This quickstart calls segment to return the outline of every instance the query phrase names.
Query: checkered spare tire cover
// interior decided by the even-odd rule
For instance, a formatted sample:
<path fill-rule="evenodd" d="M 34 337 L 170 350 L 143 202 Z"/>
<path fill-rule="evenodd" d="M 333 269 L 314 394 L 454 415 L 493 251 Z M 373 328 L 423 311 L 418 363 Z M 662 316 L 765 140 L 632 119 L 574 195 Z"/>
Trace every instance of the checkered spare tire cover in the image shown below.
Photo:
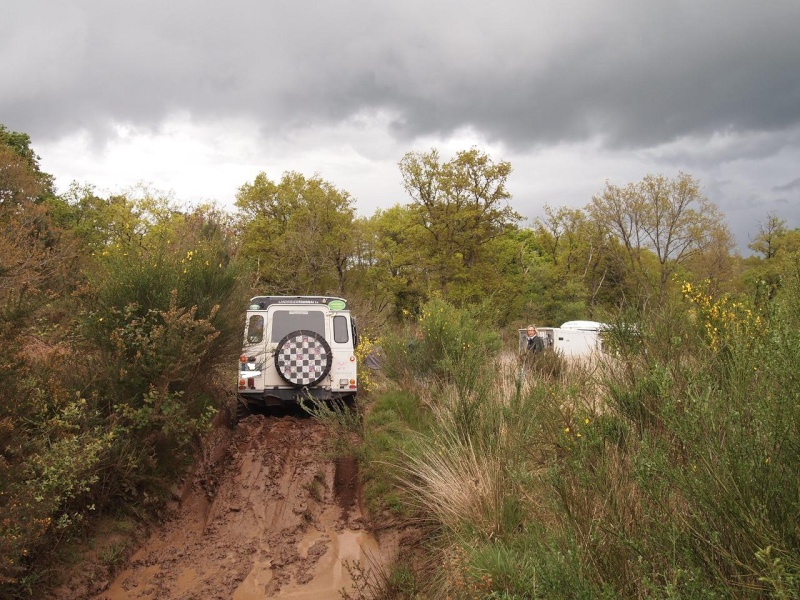
<path fill-rule="evenodd" d="M 279 341 L 275 351 L 275 363 L 279 376 L 288 383 L 300 387 L 315 385 L 325 378 L 331 369 L 332 361 L 332 355 L 330 346 L 320 334 L 312 331 L 298 330 L 287 335 Z"/>

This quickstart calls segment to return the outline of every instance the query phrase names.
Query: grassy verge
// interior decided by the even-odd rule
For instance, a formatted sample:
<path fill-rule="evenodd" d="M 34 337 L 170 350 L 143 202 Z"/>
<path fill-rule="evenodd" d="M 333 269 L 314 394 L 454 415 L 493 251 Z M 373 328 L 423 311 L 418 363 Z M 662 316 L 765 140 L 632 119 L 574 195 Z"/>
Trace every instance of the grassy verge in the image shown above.
<path fill-rule="evenodd" d="M 428 545 L 431 568 L 417 573 L 416 598 L 790 598 L 800 596 L 800 534 L 796 526 L 800 508 L 800 384 L 800 298 L 796 284 L 787 285 L 787 292 L 758 314 L 752 307 L 690 293 L 671 307 L 641 320 L 636 335 L 616 340 L 613 353 L 591 368 L 562 364 L 522 365 L 499 356 L 488 343 L 458 356 L 456 342 L 478 332 L 478 324 L 453 313 L 441 318 L 435 347 L 404 348 L 401 343 L 385 345 L 401 388 L 377 399 L 364 431 L 364 455 L 374 506 L 423 519 L 433 533 Z M 417 361 L 418 354 L 431 353 L 426 361 Z"/>

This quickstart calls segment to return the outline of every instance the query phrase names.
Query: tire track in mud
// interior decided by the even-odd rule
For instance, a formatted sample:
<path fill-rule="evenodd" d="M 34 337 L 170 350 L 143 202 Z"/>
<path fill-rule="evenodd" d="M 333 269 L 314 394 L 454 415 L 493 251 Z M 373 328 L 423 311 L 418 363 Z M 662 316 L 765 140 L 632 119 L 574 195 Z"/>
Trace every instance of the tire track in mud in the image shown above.
<path fill-rule="evenodd" d="M 382 556 L 380 548 L 368 531 L 357 500 L 357 463 L 353 457 L 335 463 L 325 457 L 326 428 L 316 420 L 289 416 L 282 418 L 254 415 L 240 422 L 236 430 L 216 429 L 174 519 L 165 524 L 134 554 L 124 569 L 95 600 L 179 600 L 202 599 L 249 600 L 272 598 L 319 600 L 339 597 L 340 589 L 352 590 L 344 563 L 385 564 L 393 557 Z"/>

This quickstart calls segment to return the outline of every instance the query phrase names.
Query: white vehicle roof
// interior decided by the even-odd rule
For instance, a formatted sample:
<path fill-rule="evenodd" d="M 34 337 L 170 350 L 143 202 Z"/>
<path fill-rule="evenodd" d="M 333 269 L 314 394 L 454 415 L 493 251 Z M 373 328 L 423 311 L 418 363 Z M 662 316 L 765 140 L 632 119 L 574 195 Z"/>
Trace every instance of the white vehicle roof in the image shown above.
<path fill-rule="evenodd" d="M 339 311 L 348 310 L 348 305 L 347 300 L 334 296 L 257 296 L 250 299 L 248 310 L 263 310 L 272 305 L 311 305 L 326 306 L 332 310 Z"/>
<path fill-rule="evenodd" d="M 600 322 L 583 320 L 567 321 L 561 325 L 561 329 L 577 330 L 584 331 L 601 331 L 610 329 L 610 325 Z"/>

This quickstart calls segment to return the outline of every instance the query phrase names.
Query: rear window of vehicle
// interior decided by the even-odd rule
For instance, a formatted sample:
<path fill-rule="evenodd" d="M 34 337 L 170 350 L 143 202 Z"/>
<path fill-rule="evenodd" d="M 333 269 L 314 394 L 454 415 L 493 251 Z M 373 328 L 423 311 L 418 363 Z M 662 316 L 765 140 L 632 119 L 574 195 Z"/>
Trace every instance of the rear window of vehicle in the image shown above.
<path fill-rule="evenodd" d="M 296 310 L 275 310 L 272 316 L 272 328 L 270 338 L 271 342 L 277 343 L 288 334 L 299 330 L 312 331 L 325 337 L 325 319 L 323 311 L 308 309 L 298 309 Z"/>
<path fill-rule="evenodd" d="M 264 320 L 262 315 L 252 315 L 249 319 L 247 331 L 247 343 L 257 343 L 262 341 L 264 329 Z"/>
<path fill-rule="evenodd" d="M 346 316 L 339 316 L 333 317 L 333 323 L 334 341 L 337 343 L 345 343 L 349 341 L 349 334 Z"/>

